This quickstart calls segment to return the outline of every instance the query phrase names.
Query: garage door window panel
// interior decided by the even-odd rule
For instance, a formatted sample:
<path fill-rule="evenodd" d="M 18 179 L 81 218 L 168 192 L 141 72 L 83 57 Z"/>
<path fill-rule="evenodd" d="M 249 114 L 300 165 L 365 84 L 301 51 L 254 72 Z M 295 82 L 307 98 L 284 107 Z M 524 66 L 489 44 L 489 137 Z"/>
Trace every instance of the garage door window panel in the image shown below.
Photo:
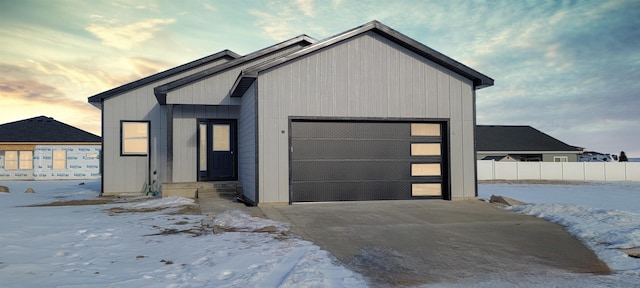
<path fill-rule="evenodd" d="M 439 143 L 411 143 L 411 156 L 441 156 L 441 144 Z"/>
<path fill-rule="evenodd" d="M 434 123 L 412 123 L 411 126 L 411 136 L 430 136 L 437 137 L 441 136 L 440 129 L 441 129 L 440 124 Z"/>
<path fill-rule="evenodd" d="M 412 196 L 441 196 L 442 194 L 442 185 L 439 183 L 413 183 L 412 186 Z"/>
<path fill-rule="evenodd" d="M 411 176 L 441 176 L 441 165 L 438 163 L 413 163 L 411 166 Z"/>

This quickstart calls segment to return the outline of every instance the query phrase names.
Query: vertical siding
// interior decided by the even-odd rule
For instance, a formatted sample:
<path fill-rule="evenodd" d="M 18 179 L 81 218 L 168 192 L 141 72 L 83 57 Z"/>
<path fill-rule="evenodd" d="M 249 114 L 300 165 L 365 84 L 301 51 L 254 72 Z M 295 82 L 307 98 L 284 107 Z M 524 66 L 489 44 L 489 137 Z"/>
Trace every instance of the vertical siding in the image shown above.
<path fill-rule="evenodd" d="M 472 82 L 374 33 L 369 32 L 262 74 L 258 83 L 259 99 L 259 156 L 260 202 L 288 202 L 288 155 L 288 135 L 280 133 L 288 130 L 288 116 L 405 118 L 444 118 L 450 120 L 450 150 L 452 198 L 475 196 L 473 146 L 473 113 Z"/>
<path fill-rule="evenodd" d="M 120 156 L 120 120 L 141 120 L 150 121 L 151 134 L 150 139 L 151 149 L 150 153 L 151 171 L 158 170 L 158 180 L 161 184 L 165 180 L 166 156 L 166 109 L 158 104 L 152 88 L 223 63 L 229 60 L 221 59 L 207 64 L 135 89 L 117 96 L 106 99 L 103 103 L 103 153 L 104 169 L 102 177 L 105 195 L 123 193 L 135 193 L 140 192 L 148 176 L 148 163 L 147 157 L 130 156 L 126 157 Z"/>
<path fill-rule="evenodd" d="M 256 185 L 255 181 L 256 177 L 256 128 L 255 102 L 256 98 L 255 82 L 242 97 L 242 104 L 239 109 L 238 126 L 238 175 L 239 180 L 243 187 L 243 194 L 253 202 L 257 202 L 256 191 Z"/>
<path fill-rule="evenodd" d="M 175 105 L 174 110 L 173 131 L 174 135 L 173 140 L 173 182 L 193 182 L 197 180 L 198 138 L 197 130 L 198 126 L 197 119 L 237 119 L 239 114 L 239 106 L 207 106 L 185 105 Z"/>
<path fill-rule="evenodd" d="M 242 100 L 237 98 L 231 98 L 229 92 L 235 81 L 243 69 L 271 60 L 278 57 L 301 49 L 303 46 L 299 44 L 295 44 L 261 57 L 245 62 L 227 70 L 209 76 L 205 78 L 180 88 L 170 91 L 167 95 L 167 104 L 174 104 L 203 105 L 239 105 Z"/>

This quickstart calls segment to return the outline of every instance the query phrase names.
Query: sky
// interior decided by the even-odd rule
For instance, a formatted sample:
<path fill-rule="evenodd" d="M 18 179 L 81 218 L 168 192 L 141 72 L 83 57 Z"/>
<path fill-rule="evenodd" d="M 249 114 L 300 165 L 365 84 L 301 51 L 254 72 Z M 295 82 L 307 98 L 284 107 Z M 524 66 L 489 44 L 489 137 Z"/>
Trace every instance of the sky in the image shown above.
<path fill-rule="evenodd" d="M 198 1 L 144 0 L 138 1 L 0 0 L 0 124 L 43 115 L 100 135 L 100 110 L 88 104 L 87 97 L 167 69 L 228 49 L 243 55 L 302 34 L 321 40 L 374 20 L 378 21 L 494 79 L 494 86 L 477 91 L 477 122 L 486 125 L 530 125 L 568 144 L 599 152 L 617 154 L 623 149 L 629 157 L 640 157 L 640 0 L 598 1 L 471 1 L 464 0 L 414 1 L 313 0 L 271 1 Z"/>

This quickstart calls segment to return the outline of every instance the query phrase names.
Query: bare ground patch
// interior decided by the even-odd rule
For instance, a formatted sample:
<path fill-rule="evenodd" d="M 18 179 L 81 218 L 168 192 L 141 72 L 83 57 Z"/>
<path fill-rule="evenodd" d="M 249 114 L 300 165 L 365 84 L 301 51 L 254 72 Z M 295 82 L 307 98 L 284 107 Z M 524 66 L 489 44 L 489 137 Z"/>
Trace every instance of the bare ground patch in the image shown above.
<path fill-rule="evenodd" d="M 127 203 L 144 201 L 150 198 L 139 197 L 131 198 L 109 197 L 100 197 L 102 198 L 94 199 L 73 200 L 63 201 L 56 201 L 48 203 L 37 204 L 22 206 L 20 207 L 47 207 L 70 206 L 79 206 L 96 205 L 100 205 L 118 203 Z"/>
<path fill-rule="evenodd" d="M 112 216 L 120 214 L 131 213 L 143 213 L 156 212 L 166 210 L 170 210 L 165 214 L 172 215 L 199 215 L 201 210 L 199 205 L 189 205 L 177 208 L 175 207 L 164 207 L 142 208 L 133 208 L 115 207 L 108 209 L 109 216 Z"/>

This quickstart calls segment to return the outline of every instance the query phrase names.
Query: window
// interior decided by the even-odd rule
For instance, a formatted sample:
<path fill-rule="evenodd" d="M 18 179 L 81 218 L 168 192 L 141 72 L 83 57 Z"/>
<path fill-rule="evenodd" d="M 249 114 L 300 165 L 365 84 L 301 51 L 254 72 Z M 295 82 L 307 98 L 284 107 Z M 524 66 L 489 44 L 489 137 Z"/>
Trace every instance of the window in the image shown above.
<path fill-rule="evenodd" d="M 33 151 L 19 151 L 19 158 L 20 160 L 19 169 L 24 170 L 34 169 L 33 168 Z"/>
<path fill-rule="evenodd" d="M 554 156 L 554 162 L 568 162 L 568 156 Z"/>
<path fill-rule="evenodd" d="M 230 125 L 224 124 L 213 124 L 213 151 L 231 151 L 231 144 L 230 140 L 231 136 L 230 131 Z"/>
<path fill-rule="evenodd" d="M 442 188 L 441 184 L 437 183 L 413 183 L 412 186 L 412 196 L 441 196 L 442 194 Z"/>
<path fill-rule="evenodd" d="M 28 170 L 33 169 L 33 151 L 5 151 L 5 161 L 4 166 L 6 170 Z"/>
<path fill-rule="evenodd" d="M 441 147 L 440 143 L 411 143 L 411 156 L 440 156 L 441 154 Z"/>
<path fill-rule="evenodd" d="M 411 123 L 411 136 L 440 136 L 440 124 L 430 123 Z"/>
<path fill-rule="evenodd" d="M 122 121 L 121 124 L 121 156 L 146 156 L 148 152 L 149 141 L 149 122 L 144 122 Z"/>
<path fill-rule="evenodd" d="M 441 167 L 439 163 L 419 164 L 414 163 L 411 167 L 411 176 L 440 176 L 441 174 Z"/>
<path fill-rule="evenodd" d="M 18 169 L 18 151 L 5 151 L 5 163 L 4 165 L 6 170 L 14 170 Z"/>
<path fill-rule="evenodd" d="M 199 149 L 200 153 L 199 158 L 200 164 L 199 162 L 200 171 L 207 171 L 207 124 L 205 123 L 201 123 L 200 125 L 199 123 L 200 135 L 200 145 Z"/>
<path fill-rule="evenodd" d="M 54 150 L 52 151 L 53 155 L 53 169 L 66 169 L 66 150 Z"/>

